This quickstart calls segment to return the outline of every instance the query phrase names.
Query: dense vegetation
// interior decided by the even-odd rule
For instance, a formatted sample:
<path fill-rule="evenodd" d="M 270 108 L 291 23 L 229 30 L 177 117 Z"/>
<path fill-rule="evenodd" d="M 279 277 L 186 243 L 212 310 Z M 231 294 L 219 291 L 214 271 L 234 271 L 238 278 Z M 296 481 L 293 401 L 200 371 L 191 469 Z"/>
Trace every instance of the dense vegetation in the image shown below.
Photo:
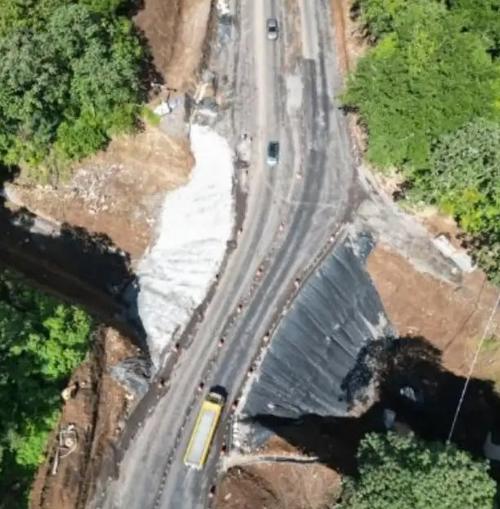
<path fill-rule="evenodd" d="M 500 281 L 500 118 L 500 2 L 496 0 L 450 0 L 446 3 L 436 0 L 360 0 L 361 17 L 376 44 L 360 61 L 355 72 L 350 78 L 345 103 L 358 109 L 369 134 L 367 158 L 380 168 L 397 167 L 405 173 L 410 187 L 409 198 L 422 200 L 437 205 L 454 216 L 469 235 L 468 241 L 477 247 L 476 256 L 492 278 Z"/>
<path fill-rule="evenodd" d="M 0 507 L 20 509 L 26 505 L 28 487 L 37 467 L 43 458 L 47 437 L 57 421 L 61 402 L 60 394 L 73 370 L 82 360 L 86 352 L 91 326 L 90 318 L 77 307 L 65 305 L 29 287 L 16 275 L 2 270 L 0 274 L 0 495 Z"/>
<path fill-rule="evenodd" d="M 105 145 L 112 134 L 129 130 L 133 127 L 141 96 L 140 69 L 143 52 L 129 20 L 118 14 L 124 0 L 2 0 L 0 14 L 0 161 L 9 165 L 20 164 L 34 167 L 41 164 L 50 168 L 92 153 Z"/>
<path fill-rule="evenodd" d="M 466 452 L 458 450 L 453 446 L 446 446 L 440 443 L 426 443 L 411 437 L 404 437 L 391 433 L 387 435 L 369 434 L 362 440 L 358 451 L 359 477 L 346 486 L 344 498 L 338 509 L 442 509 L 448 508 L 461 509 L 493 509 L 497 483 L 488 475 L 488 465 L 486 461 L 475 461 Z"/>

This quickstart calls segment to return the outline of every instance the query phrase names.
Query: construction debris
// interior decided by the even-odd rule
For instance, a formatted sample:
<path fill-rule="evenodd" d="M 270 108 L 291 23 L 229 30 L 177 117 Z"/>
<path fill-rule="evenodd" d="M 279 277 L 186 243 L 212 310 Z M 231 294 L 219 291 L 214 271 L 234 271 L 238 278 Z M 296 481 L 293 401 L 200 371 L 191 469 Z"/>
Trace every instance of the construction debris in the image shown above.
<path fill-rule="evenodd" d="M 63 390 L 61 394 L 61 396 L 64 401 L 68 401 L 70 399 L 75 397 L 80 387 L 78 382 L 74 382 L 74 383 L 70 385 Z"/>
<path fill-rule="evenodd" d="M 75 451 L 78 445 L 78 437 L 76 429 L 76 425 L 72 424 L 68 424 L 67 426 L 63 426 L 59 432 L 58 441 L 58 445 L 55 456 L 53 462 L 51 474 L 56 476 L 60 461 L 68 456 Z"/>

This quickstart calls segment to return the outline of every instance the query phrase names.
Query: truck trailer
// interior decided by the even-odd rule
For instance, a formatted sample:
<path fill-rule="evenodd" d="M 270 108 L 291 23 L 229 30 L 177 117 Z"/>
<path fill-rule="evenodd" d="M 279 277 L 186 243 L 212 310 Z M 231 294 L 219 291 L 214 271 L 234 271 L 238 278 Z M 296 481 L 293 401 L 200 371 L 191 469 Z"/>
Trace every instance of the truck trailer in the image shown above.
<path fill-rule="evenodd" d="M 222 411 L 225 401 L 224 397 L 216 392 L 211 391 L 204 400 L 199 411 L 196 421 L 184 458 L 185 465 L 199 470 L 202 469 L 207 459 L 210 448 Z"/>

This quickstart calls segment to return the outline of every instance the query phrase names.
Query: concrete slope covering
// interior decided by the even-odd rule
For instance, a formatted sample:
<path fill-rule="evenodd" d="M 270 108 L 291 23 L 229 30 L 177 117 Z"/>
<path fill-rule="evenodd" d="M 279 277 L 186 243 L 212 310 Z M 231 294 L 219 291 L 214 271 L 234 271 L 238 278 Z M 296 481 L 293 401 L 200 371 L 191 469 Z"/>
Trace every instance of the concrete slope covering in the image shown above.
<path fill-rule="evenodd" d="M 222 262 L 233 225 L 233 198 L 232 194 L 233 176 L 232 153 L 226 140 L 208 127 L 193 125 L 191 129 L 191 148 L 196 162 L 189 183 L 166 196 L 159 224 L 157 241 L 139 264 L 137 271 L 140 289 L 138 300 L 139 314 L 146 332 L 151 358 L 155 366 L 160 364 L 164 350 L 168 346 L 173 334 L 182 331 L 187 324 L 195 308 L 201 304 Z"/>
<path fill-rule="evenodd" d="M 242 401 L 242 418 L 266 414 L 288 418 L 298 418 L 305 414 L 315 414 L 325 416 L 342 416 L 348 413 L 349 402 L 343 385 L 349 372 L 354 367 L 359 350 L 373 338 L 392 333 L 380 299 L 365 268 L 365 260 L 373 246 L 370 236 L 361 236 L 352 241 L 348 238 L 335 249 L 306 283 L 278 328 Z"/>

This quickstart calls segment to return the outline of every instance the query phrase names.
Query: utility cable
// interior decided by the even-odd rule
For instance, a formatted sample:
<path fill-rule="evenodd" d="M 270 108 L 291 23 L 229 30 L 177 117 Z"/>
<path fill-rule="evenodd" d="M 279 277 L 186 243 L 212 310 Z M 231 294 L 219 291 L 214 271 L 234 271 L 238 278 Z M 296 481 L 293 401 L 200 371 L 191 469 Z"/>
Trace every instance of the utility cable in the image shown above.
<path fill-rule="evenodd" d="M 471 377 L 478 359 L 479 354 L 490 327 L 492 321 L 499 303 L 500 301 L 500 291 L 496 300 L 496 301 L 489 318 L 480 341 L 477 348 L 475 355 L 471 364 L 468 375 L 465 382 L 455 413 L 451 426 L 447 440 L 447 445 L 449 445 L 455 429 L 458 418 L 468 387 Z"/>

